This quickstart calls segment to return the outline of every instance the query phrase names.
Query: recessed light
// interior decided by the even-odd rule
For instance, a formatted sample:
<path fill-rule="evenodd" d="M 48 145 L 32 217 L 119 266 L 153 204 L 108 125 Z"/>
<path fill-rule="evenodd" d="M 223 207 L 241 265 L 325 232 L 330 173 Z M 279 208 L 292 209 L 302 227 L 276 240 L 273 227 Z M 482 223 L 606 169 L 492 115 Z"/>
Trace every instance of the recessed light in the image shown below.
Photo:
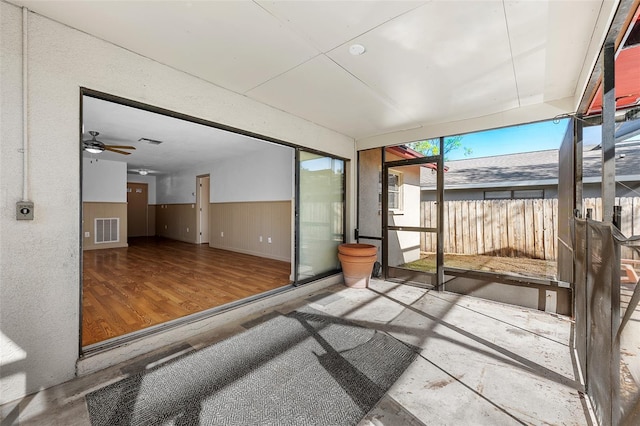
<path fill-rule="evenodd" d="M 354 44 L 349 47 L 349 52 L 351 55 L 358 56 L 363 54 L 366 50 L 364 46 L 360 44 Z"/>

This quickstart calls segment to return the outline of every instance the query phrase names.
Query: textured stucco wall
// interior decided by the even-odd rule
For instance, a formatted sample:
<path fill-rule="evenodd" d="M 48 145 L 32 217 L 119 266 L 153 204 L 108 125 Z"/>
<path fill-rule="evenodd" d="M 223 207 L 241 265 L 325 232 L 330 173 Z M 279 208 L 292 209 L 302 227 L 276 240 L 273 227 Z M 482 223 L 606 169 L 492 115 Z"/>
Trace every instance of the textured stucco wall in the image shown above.
<path fill-rule="evenodd" d="M 22 195 L 22 156 L 19 151 L 22 139 L 21 62 L 22 11 L 14 6 L 0 1 L 1 133 L 2 154 L 0 158 L 1 208 L 0 225 L 0 404 L 72 378 L 78 357 L 80 260 L 79 237 L 80 217 L 79 88 L 86 87 L 149 104 L 351 158 L 356 150 L 352 139 L 222 89 L 213 85 L 34 14 L 29 15 L 29 197 L 35 204 L 35 221 L 15 221 L 15 204 Z"/>

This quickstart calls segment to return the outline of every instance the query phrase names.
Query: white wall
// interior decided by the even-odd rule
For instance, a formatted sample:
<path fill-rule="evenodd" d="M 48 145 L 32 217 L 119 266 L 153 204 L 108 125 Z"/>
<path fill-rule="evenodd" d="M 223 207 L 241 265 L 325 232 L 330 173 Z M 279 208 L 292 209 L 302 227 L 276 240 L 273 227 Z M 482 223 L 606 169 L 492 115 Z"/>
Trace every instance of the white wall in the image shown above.
<path fill-rule="evenodd" d="M 156 184 L 156 197 L 157 204 L 192 204 L 196 202 L 196 177 L 200 175 L 211 174 L 211 165 L 200 165 L 191 169 L 167 175 L 161 175 L 157 177 Z"/>
<path fill-rule="evenodd" d="M 0 329 L 2 337 L 0 348 L 0 403 L 13 400 L 40 389 L 68 380 L 74 376 L 78 353 L 80 266 L 79 232 L 80 216 L 79 90 L 85 87 L 313 148 L 348 158 L 354 158 L 355 147 L 352 139 L 208 83 L 37 15 L 29 13 L 28 180 L 28 198 L 35 202 L 35 221 L 15 221 L 15 203 L 22 198 L 22 103 L 21 99 L 22 25 L 21 8 L 0 1 L 0 99 L 1 105 L 0 208 Z M 353 214 L 353 202 L 348 210 Z"/>
<path fill-rule="evenodd" d="M 126 185 L 127 181 L 127 164 L 123 162 L 83 158 L 83 177 L 82 188 L 83 202 L 112 202 L 127 203 Z"/>
<path fill-rule="evenodd" d="M 210 202 L 281 201 L 292 199 L 293 185 L 294 149 L 287 147 L 265 143 L 264 148 L 251 154 L 217 161 L 209 165 L 199 165 L 191 169 L 176 173 L 158 176 L 157 181 L 157 204 L 196 203 L 196 176 L 210 174 Z"/>
<path fill-rule="evenodd" d="M 267 145 L 263 151 L 254 153 L 250 156 L 237 157 L 216 162 L 211 173 L 211 202 L 265 201 L 281 201 L 293 199 L 292 189 L 293 185 L 294 150 L 288 147 L 271 145 Z"/>

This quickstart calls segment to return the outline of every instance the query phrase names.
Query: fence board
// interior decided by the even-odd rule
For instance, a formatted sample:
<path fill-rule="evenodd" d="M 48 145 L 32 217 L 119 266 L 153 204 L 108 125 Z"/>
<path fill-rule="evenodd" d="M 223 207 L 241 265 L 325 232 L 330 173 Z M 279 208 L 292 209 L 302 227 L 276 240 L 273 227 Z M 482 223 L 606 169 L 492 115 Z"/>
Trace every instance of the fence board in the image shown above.
<path fill-rule="evenodd" d="M 462 230 L 462 246 L 463 247 L 458 247 L 458 252 L 461 252 L 460 249 L 463 248 L 462 253 L 468 249 L 471 250 L 470 237 L 470 228 L 469 205 L 470 203 L 465 202 L 461 202 L 461 214 L 460 223 Z"/>
<path fill-rule="evenodd" d="M 488 203 L 482 202 L 481 203 L 483 211 L 483 229 L 484 249 L 483 254 L 488 254 L 492 253 L 494 249 L 493 243 L 492 220 L 492 212 L 491 207 Z"/>
<path fill-rule="evenodd" d="M 500 256 L 521 256 L 555 261 L 557 254 L 557 217 L 558 199 L 536 199 L 534 200 L 498 200 L 448 201 L 444 203 L 444 225 L 443 232 L 445 253 L 476 254 L 486 254 Z M 627 236 L 640 234 L 640 197 L 623 197 L 616 200 L 617 205 L 622 205 L 622 231 Z M 421 223 L 428 227 L 437 227 L 437 206 L 435 202 L 423 202 Z M 592 219 L 601 220 L 601 199 L 588 198 L 583 200 L 584 207 L 593 209 Z M 421 238 L 421 250 L 428 252 L 436 252 L 436 233 L 431 233 Z"/>
<path fill-rule="evenodd" d="M 539 259 L 545 259 L 546 255 L 544 241 L 544 224 L 545 204 L 545 200 L 541 199 L 533 200 L 533 227 L 534 253 L 533 257 Z"/>
<path fill-rule="evenodd" d="M 498 203 L 500 223 L 499 221 L 500 237 L 501 256 L 509 256 L 509 247 L 508 208 L 508 202 L 504 200 L 500 200 Z"/>
<path fill-rule="evenodd" d="M 444 211 L 443 216 L 443 220 L 444 242 L 444 253 L 452 253 L 451 248 L 451 238 L 452 230 L 450 224 L 449 216 L 450 204 L 449 202 L 445 202 L 443 207 Z"/>
<path fill-rule="evenodd" d="M 469 214 L 468 218 L 469 222 L 468 224 L 470 244 L 468 250 L 474 253 L 478 253 L 478 245 L 477 226 L 478 222 L 477 211 L 477 203 L 472 202 L 468 204 L 469 206 Z"/>
<path fill-rule="evenodd" d="M 464 244 L 462 228 L 462 201 L 454 201 L 454 210 L 455 232 L 453 238 L 455 241 L 455 249 L 454 253 L 464 253 Z"/>
<path fill-rule="evenodd" d="M 475 233 L 476 237 L 476 253 L 484 253 L 485 249 L 484 248 L 484 235 L 483 231 L 484 223 L 484 215 L 483 206 L 480 201 L 476 201 L 475 206 L 475 211 L 476 217 L 475 215 L 476 231 Z"/>

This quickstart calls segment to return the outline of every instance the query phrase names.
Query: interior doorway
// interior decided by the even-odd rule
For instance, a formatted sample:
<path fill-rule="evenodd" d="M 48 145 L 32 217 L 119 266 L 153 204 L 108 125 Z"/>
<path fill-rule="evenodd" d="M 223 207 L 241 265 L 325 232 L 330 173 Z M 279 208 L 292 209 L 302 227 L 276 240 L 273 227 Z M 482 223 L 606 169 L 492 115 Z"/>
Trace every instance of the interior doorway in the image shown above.
<path fill-rule="evenodd" d="M 198 234 L 198 241 L 201 245 L 209 242 L 209 216 L 210 194 L 210 175 L 197 176 L 197 193 L 196 197 L 197 219 L 196 227 Z"/>
<path fill-rule="evenodd" d="M 142 237 L 149 236 L 148 215 L 148 185 L 145 183 L 141 183 L 127 182 L 127 237 Z"/>

